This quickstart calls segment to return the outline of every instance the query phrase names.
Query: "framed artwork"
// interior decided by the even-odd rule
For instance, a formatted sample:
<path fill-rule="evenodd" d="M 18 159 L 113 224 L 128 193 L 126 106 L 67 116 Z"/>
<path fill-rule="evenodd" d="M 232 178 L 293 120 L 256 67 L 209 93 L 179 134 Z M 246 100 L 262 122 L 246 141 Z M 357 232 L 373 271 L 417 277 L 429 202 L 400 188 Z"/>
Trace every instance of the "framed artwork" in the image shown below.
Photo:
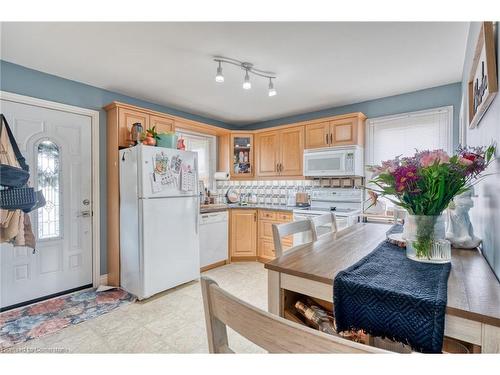
<path fill-rule="evenodd" d="M 476 45 L 473 61 L 468 81 L 468 124 L 470 129 L 476 127 L 487 110 L 498 90 L 498 83 L 494 37 L 493 22 L 483 22 Z"/>

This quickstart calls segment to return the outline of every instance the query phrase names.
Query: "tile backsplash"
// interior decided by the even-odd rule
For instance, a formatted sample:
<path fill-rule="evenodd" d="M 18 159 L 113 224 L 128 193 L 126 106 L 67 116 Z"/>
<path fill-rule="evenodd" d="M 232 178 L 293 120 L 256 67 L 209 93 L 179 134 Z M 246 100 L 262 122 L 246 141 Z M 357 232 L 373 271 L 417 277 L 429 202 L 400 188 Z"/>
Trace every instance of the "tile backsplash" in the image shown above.
<path fill-rule="evenodd" d="M 320 180 L 273 180 L 259 181 L 253 180 L 243 181 L 238 180 L 234 181 L 216 181 L 216 194 L 220 197 L 224 197 L 229 187 L 232 187 L 239 194 L 248 194 L 255 195 L 257 199 L 257 204 L 282 205 L 286 205 L 289 194 L 293 194 L 298 191 L 304 191 L 310 193 L 313 188 L 320 187 Z"/>

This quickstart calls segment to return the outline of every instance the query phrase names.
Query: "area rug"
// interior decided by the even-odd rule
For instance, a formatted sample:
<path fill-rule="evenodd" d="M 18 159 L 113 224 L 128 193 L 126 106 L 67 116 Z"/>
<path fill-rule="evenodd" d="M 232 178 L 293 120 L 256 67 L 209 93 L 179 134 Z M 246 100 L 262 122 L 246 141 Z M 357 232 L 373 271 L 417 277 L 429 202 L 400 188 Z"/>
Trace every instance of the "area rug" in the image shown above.
<path fill-rule="evenodd" d="M 94 289 L 74 293 L 41 302 L 31 305 L 0 313 L 0 351 L 3 351 L 16 344 L 51 334 L 71 325 L 75 325 L 102 315 L 124 305 L 135 301 L 135 297 L 121 289 L 114 289 L 98 292 Z"/>

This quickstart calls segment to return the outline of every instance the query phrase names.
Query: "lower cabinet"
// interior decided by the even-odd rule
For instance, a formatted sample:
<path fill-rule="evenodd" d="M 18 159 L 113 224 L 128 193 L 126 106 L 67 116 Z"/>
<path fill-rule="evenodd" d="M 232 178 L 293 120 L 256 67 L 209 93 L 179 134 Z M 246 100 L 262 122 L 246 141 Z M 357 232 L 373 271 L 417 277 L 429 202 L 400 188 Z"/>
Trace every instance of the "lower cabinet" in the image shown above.
<path fill-rule="evenodd" d="M 231 260 L 255 260 L 257 256 L 257 210 L 251 209 L 230 209 L 230 248 Z"/>
<path fill-rule="evenodd" d="M 293 220 L 293 214 L 290 212 L 266 210 L 238 209 L 232 208 L 230 215 L 230 236 L 229 241 L 231 261 L 258 260 L 262 262 L 267 262 L 275 258 L 273 235 L 273 224 L 279 224 L 288 222 Z M 283 238 L 283 244 L 285 248 L 293 246 L 293 236 Z"/>
<path fill-rule="evenodd" d="M 273 238 L 272 225 L 288 222 L 293 220 L 293 214 L 290 212 L 266 210 L 242 209 L 230 209 L 230 249 L 231 261 L 258 260 L 262 262 L 266 262 L 275 258 L 275 252 Z M 293 237 L 287 237 L 282 240 L 285 248 L 293 246 Z"/>
<path fill-rule="evenodd" d="M 257 255 L 259 261 L 266 262 L 275 258 L 275 252 L 272 225 L 288 222 L 293 220 L 293 216 L 292 213 L 280 211 L 260 210 L 258 221 L 258 244 Z M 293 237 L 287 237 L 281 240 L 285 248 L 293 246 Z"/>

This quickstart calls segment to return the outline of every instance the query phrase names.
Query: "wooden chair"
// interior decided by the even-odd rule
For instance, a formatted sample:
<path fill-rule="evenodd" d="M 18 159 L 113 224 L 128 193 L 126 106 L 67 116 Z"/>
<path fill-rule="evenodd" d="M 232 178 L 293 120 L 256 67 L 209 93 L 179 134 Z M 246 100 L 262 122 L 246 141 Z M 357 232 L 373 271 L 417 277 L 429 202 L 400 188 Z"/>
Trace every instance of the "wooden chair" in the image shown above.
<path fill-rule="evenodd" d="M 316 235 L 310 220 L 300 220 L 287 223 L 279 224 L 272 224 L 273 233 L 273 237 L 275 253 L 276 257 L 280 257 L 283 253 L 283 247 L 282 238 L 286 236 L 292 235 L 298 233 L 311 232 L 311 236 L 312 240 L 309 242 L 314 242 L 317 240 Z"/>
<path fill-rule="evenodd" d="M 200 280 L 202 291 L 209 348 L 209 353 L 235 353 L 229 348 L 226 325 L 247 339 L 271 353 L 385 353 L 386 351 L 320 332 L 259 309 L 237 298 L 220 288 L 216 282 L 209 278 L 202 276 Z"/>
<path fill-rule="evenodd" d="M 338 231 L 338 227 L 335 213 L 331 212 L 326 214 L 314 217 L 311 219 L 313 226 L 312 224 L 312 229 L 317 239 L 321 236 L 318 235 L 318 227 L 323 226 L 331 226 L 331 234 L 332 232 L 335 239 Z"/>

